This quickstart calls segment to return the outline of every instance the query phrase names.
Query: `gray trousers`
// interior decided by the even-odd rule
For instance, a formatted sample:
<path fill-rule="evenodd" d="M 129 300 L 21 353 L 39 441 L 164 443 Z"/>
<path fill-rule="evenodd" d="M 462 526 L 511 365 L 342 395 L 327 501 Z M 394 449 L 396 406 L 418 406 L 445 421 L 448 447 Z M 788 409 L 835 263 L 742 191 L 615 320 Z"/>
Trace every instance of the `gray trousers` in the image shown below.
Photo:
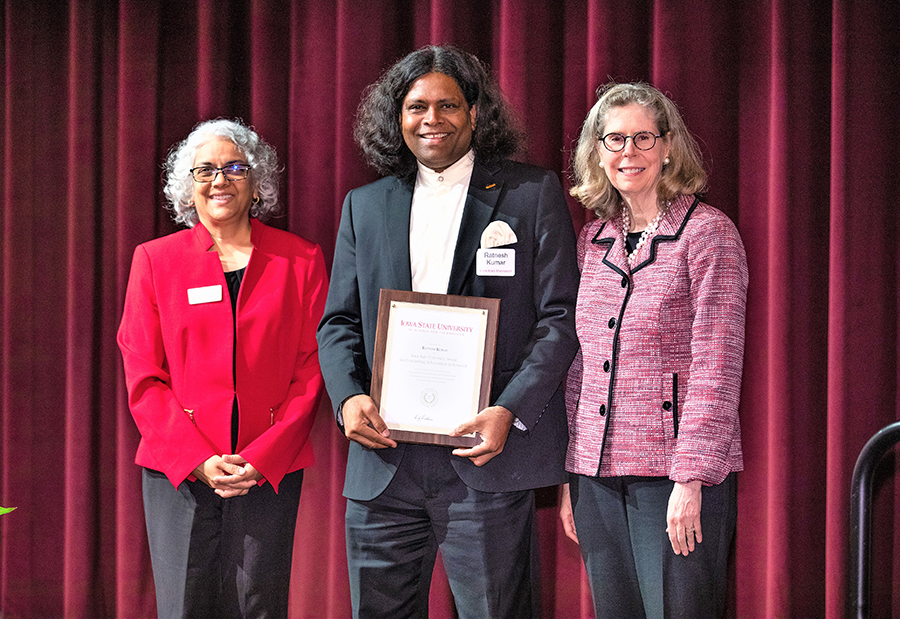
<path fill-rule="evenodd" d="M 399 468 L 385 491 L 373 501 L 348 500 L 346 515 L 347 550 L 353 617 L 364 619 L 428 619 L 428 596 L 436 554 L 439 547 L 460 619 L 526 619 L 539 616 L 540 611 L 534 494 L 532 490 L 497 493 L 482 492 L 467 487 L 459 478 L 450 461 L 449 447 L 409 445 Z"/>
<path fill-rule="evenodd" d="M 675 482 L 661 477 L 592 477 L 570 474 L 570 486 L 574 516 L 580 547 L 590 582 L 597 619 L 698 619 L 714 619 L 723 616 L 727 581 L 727 563 L 737 519 L 736 474 L 732 472 L 721 484 L 702 487 L 701 524 L 703 541 L 687 556 L 674 554 L 666 530 L 667 505 Z"/>
<path fill-rule="evenodd" d="M 163 619 L 195 617 L 238 618 L 285 618 L 287 613 L 293 541 L 303 475 L 303 470 L 285 475 L 276 494 L 270 484 L 254 487 L 246 495 L 224 499 L 203 483 L 184 481 L 176 490 L 162 473 L 144 468 L 143 473 L 143 496 L 159 618 Z"/>

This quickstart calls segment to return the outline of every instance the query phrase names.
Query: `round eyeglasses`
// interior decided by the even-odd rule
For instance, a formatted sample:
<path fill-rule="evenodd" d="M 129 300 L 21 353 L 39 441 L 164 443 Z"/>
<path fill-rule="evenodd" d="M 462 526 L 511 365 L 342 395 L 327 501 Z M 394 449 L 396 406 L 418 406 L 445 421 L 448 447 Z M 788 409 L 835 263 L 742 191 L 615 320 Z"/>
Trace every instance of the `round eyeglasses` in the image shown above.
<path fill-rule="evenodd" d="M 193 178 L 196 182 L 205 183 L 214 181 L 220 171 L 226 180 L 231 181 L 237 181 L 246 179 L 250 173 L 251 166 L 247 164 L 231 164 L 218 168 L 210 166 L 200 166 L 190 169 Z"/>
<path fill-rule="evenodd" d="M 606 149 L 612 152 L 618 152 L 624 149 L 628 139 L 632 139 L 635 148 L 646 151 L 652 149 L 655 145 L 656 141 L 662 135 L 656 135 L 649 131 L 641 131 L 629 136 L 618 133 L 610 133 L 600 138 Z"/>

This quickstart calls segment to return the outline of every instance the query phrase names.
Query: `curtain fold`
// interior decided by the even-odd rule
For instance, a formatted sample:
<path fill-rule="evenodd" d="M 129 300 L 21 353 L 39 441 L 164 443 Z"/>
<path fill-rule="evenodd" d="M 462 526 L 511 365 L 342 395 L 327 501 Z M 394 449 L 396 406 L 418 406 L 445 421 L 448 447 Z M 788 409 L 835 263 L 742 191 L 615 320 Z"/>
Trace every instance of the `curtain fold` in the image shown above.
<path fill-rule="evenodd" d="M 900 266 L 896 212 L 900 84 L 900 2 L 772 0 L 755 1 L 589 0 L 468 0 L 272 1 L 6 0 L 0 7 L 2 28 L 2 197 L 0 224 L 0 505 L 19 507 L 0 519 L 0 614 L 4 617 L 154 617 L 155 601 L 143 517 L 139 469 L 132 463 L 139 436 L 129 414 L 116 336 L 134 246 L 177 229 L 163 206 L 161 164 L 171 146 L 207 117 L 241 117 L 277 148 L 282 171 L 282 215 L 271 223 L 319 243 L 331 263 L 341 204 L 347 191 L 376 178 L 364 164 L 350 133 L 363 90 L 399 57 L 426 43 L 454 43 L 476 54 L 493 69 L 529 137 L 521 159 L 552 169 L 567 180 L 568 158 L 598 86 L 610 81 L 647 80 L 671 95 L 700 144 L 711 175 L 705 199 L 736 221 L 747 249 L 750 283 L 741 419 L 746 470 L 739 475 L 739 509 L 728 617 L 842 617 L 849 605 L 849 481 L 859 449 L 874 432 L 900 417 L 898 317 Z M 347 446 L 324 397 L 312 434 L 317 463 L 305 475 L 295 544 L 290 607 L 291 618 L 350 617 L 341 493 Z M 594 616 L 578 548 L 560 531 L 552 489 L 541 493 L 538 515 L 545 617 Z M 900 460 L 891 455 L 879 466 L 875 496 L 873 617 L 900 616 Z M 432 583 L 432 617 L 454 617 L 450 588 L 440 566 Z M 589 215 L 570 198 L 573 225 L 579 229 Z"/>
<path fill-rule="evenodd" d="M 825 612 L 822 588 L 824 573 L 824 480 L 827 425 L 825 421 L 827 355 L 827 307 L 829 250 L 827 242 L 828 201 L 828 20 L 802 4 L 777 0 L 748 6 L 749 25 L 740 39 L 743 62 L 740 68 L 740 226 L 753 267 L 742 405 L 746 475 L 741 476 L 737 553 L 754 561 L 738 561 L 738 574 L 748 569 L 753 577 L 737 581 L 738 607 L 748 616 L 805 617 L 836 616 Z M 761 416 L 746 412 L 759 409 Z"/>
<path fill-rule="evenodd" d="M 84 218 L 100 222 L 102 259 L 101 289 L 92 291 L 102 308 L 102 340 L 97 344 L 102 353 L 100 406 L 103 416 L 102 424 L 91 431 L 102 435 L 109 470 L 101 488 L 102 506 L 88 515 L 109 538 L 98 563 L 81 563 L 82 572 L 103 570 L 104 580 L 84 596 L 95 604 L 95 613 L 79 614 L 66 609 L 66 617 L 154 617 L 156 607 L 144 521 L 140 471 L 132 461 L 140 437 L 129 414 L 121 362 L 115 341 L 133 251 L 137 244 L 174 230 L 168 213 L 161 208 L 161 165 L 167 149 L 177 137 L 166 143 L 159 137 L 171 123 L 196 114 L 193 108 L 185 105 L 171 85 L 194 73 L 191 61 L 179 71 L 165 69 L 163 64 L 170 50 L 167 37 L 173 35 L 172 8 L 134 0 L 120 2 L 107 12 L 108 3 L 99 0 L 94 6 L 103 25 L 103 49 L 97 65 L 85 68 L 102 76 L 103 83 L 98 114 L 102 129 L 99 152 L 94 148 L 103 193 L 84 204 L 96 204 L 95 213 Z M 4 611 L 12 614 L 14 608 L 4 600 Z M 80 293 L 91 294 L 91 288 Z"/>
<path fill-rule="evenodd" d="M 897 419 L 897 278 L 898 272 L 896 206 L 893 202 L 898 148 L 895 141 L 884 141 L 883 132 L 897 132 L 896 103 L 900 88 L 896 62 L 900 55 L 895 25 L 900 23 L 900 6 L 894 3 L 872 5 L 835 0 L 833 10 L 831 155 L 828 329 L 828 429 L 825 550 L 826 586 L 826 612 L 837 614 L 843 610 L 847 581 L 848 549 L 841 532 L 846 530 L 848 513 L 840 489 L 848 487 L 855 457 L 875 428 Z M 894 536 L 887 536 L 884 543 L 874 542 L 873 567 L 876 574 L 891 573 L 893 548 L 886 548 Z M 890 530 L 892 503 L 883 495 L 874 515 L 877 531 Z M 895 581 L 874 578 L 873 599 L 888 601 L 899 591 Z M 884 613 L 892 607 L 885 602 Z"/>

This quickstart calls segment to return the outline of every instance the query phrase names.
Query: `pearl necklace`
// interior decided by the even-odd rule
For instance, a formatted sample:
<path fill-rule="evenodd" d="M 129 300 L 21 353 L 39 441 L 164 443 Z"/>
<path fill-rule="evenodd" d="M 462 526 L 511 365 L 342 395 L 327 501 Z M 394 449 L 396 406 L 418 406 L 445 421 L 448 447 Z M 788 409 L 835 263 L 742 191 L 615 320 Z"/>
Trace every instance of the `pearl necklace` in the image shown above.
<path fill-rule="evenodd" d="M 629 266 L 634 266 L 640 249 L 656 231 L 667 209 L 660 208 L 658 214 L 642 232 L 638 242 L 635 247 L 632 253 L 628 255 L 627 238 L 630 227 L 630 220 L 627 207 L 623 205 L 622 212 L 623 237 L 624 249 Z"/>

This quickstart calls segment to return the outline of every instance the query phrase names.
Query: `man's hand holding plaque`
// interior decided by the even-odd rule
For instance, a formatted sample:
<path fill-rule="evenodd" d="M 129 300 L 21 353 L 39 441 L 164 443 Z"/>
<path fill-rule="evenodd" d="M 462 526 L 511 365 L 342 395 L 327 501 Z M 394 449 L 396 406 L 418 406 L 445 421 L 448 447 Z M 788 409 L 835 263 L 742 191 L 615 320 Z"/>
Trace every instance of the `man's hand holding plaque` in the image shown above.
<path fill-rule="evenodd" d="M 475 432 L 480 435 L 482 442 L 474 447 L 466 449 L 462 448 L 455 449 L 452 453 L 457 456 L 467 457 L 477 466 L 482 466 L 502 452 L 515 416 L 507 409 L 501 406 L 491 406 L 480 412 L 474 419 L 459 426 L 452 432 L 450 436 L 460 436 Z"/>
<path fill-rule="evenodd" d="M 390 433 L 374 402 L 368 395 L 360 394 L 349 398 L 345 401 L 341 409 L 345 436 L 367 448 L 373 449 L 392 448 L 396 447 L 397 443 L 389 438 Z"/>

